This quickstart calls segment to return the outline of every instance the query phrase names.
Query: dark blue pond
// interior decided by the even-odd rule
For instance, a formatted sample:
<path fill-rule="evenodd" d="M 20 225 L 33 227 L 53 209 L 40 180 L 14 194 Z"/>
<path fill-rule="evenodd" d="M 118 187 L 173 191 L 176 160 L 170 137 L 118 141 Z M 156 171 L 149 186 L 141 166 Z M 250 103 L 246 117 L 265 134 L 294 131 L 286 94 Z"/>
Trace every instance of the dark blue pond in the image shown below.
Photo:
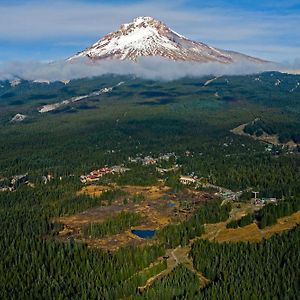
<path fill-rule="evenodd" d="M 154 230 L 132 230 L 132 233 L 140 237 L 141 238 L 149 239 L 153 237 L 155 235 L 156 231 Z"/>

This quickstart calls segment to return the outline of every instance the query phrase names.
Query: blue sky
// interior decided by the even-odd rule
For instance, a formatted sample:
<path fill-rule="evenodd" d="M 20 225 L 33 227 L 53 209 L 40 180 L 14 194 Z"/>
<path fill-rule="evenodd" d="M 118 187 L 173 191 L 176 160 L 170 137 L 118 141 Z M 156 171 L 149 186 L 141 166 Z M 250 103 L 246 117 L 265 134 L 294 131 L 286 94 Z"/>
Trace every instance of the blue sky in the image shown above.
<path fill-rule="evenodd" d="M 205 1 L 197 0 L 161 1 L 124 1 L 115 0 L 109 1 L 83 0 L 46 0 L 42 1 L 12 0 L 0 0 L 0 62 L 12 60 L 32 60 L 47 61 L 65 58 L 85 48 L 109 32 L 116 30 L 121 23 L 128 22 L 138 15 L 149 15 L 155 17 L 165 22 L 169 27 L 191 39 L 204 42 L 217 47 L 238 51 L 263 58 L 281 62 L 286 61 L 292 63 L 300 58 L 300 1 L 288 0 L 263 0 L 239 0 L 215 0 Z"/>

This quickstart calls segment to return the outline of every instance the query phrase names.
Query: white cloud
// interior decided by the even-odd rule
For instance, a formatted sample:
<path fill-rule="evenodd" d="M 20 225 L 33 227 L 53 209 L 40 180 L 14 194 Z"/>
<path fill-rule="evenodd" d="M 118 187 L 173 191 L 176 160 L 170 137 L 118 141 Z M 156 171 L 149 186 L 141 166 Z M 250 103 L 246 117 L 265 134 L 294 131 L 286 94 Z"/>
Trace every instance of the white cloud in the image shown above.
<path fill-rule="evenodd" d="M 108 61 L 103 61 L 96 63 L 91 63 L 91 61 L 86 59 L 69 62 L 64 61 L 52 63 L 28 62 L 21 62 L 7 63 L 0 66 L 0 80 L 11 79 L 17 77 L 29 80 L 47 80 L 51 81 L 60 80 L 67 80 L 86 77 L 99 76 L 105 74 L 134 75 L 142 78 L 164 80 L 172 80 L 184 77 L 197 77 L 205 75 L 227 75 L 250 74 L 270 70 L 278 69 L 278 67 L 269 65 L 246 63 L 245 62 L 233 64 L 207 63 L 198 63 L 176 62 L 156 57 L 146 57 L 140 59 L 138 63 L 127 61 L 114 60 Z"/>

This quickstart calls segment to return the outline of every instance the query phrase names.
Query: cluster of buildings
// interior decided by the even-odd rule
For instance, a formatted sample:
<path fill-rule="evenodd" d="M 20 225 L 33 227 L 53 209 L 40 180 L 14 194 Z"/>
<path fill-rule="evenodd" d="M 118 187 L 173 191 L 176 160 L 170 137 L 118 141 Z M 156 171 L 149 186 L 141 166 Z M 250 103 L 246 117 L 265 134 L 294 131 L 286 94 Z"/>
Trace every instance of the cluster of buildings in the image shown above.
<path fill-rule="evenodd" d="M 170 172 L 174 172 L 178 170 L 179 169 L 179 165 L 175 164 L 177 165 L 175 165 L 172 167 L 168 168 L 164 168 L 156 167 L 156 171 L 161 174 L 164 174 Z"/>
<path fill-rule="evenodd" d="M 252 203 L 256 205 L 263 205 L 272 203 L 276 203 L 277 202 L 277 198 L 271 198 L 261 197 L 263 198 L 258 197 L 258 196 L 260 192 L 256 191 L 252 191 L 252 193 L 254 196 L 255 197 L 251 199 Z"/>
<path fill-rule="evenodd" d="M 25 174 L 21 175 L 16 175 L 10 178 L 11 179 L 3 178 L 0 181 L 0 191 L 4 192 L 9 191 L 14 191 L 20 185 L 26 183 L 28 183 L 28 174 Z"/>
<path fill-rule="evenodd" d="M 224 191 L 216 194 L 220 196 L 223 198 L 228 200 L 237 201 L 239 198 L 239 193 L 237 193 L 230 191 Z"/>
<path fill-rule="evenodd" d="M 202 187 L 203 188 L 210 188 L 216 190 L 215 196 L 220 196 L 225 199 L 236 201 L 242 193 L 242 191 L 236 192 L 234 192 L 228 189 L 218 186 L 209 183 L 207 178 L 202 177 L 198 178 L 197 176 L 180 176 L 179 180 L 181 184 L 186 185 L 192 185 L 194 184 L 196 188 Z"/>
<path fill-rule="evenodd" d="M 131 169 L 127 168 L 126 168 L 122 166 L 113 166 L 111 167 L 103 167 L 99 169 L 91 171 L 89 174 L 80 176 L 80 181 L 83 183 L 99 181 L 102 177 L 108 174 L 121 174 Z"/>
<path fill-rule="evenodd" d="M 208 183 L 208 179 L 204 177 L 199 177 L 194 175 L 194 173 L 193 173 L 188 176 L 180 176 L 179 180 L 181 184 L 187 185 L 196 184 L 196 187 L 200 185 L 202 186 L 209 185 Z"/>
<path fill-rule="evenodd" d="M 53 179 L 55 178 L 50 174 L 46 175 L 48 176 L 44 175 L 42 177 L 42 183 L 46 184 L 52 180 Z M 62 180 L 62 177 L 60 177 L 60 180 Z"/>
<path fill-rule="evenodd" d="M 277 198 L 273 197 L 275 198 L 272 197 L 270 198 L 254 198 L 252 199 L 252 203 L 256 205 L 264 205 L 274 203 L 272 204 L 277 203 Z"/>
<path fill-rule="evenodd" d="M 197 181 L 197 179 L 191 176 L 180 176 L 179 180 L 181 184 L 188 185 L 195 184 Z"/>
<path fill-rule="evenodd" d="M 117 166 L 108 167 L 106 166 L 92 171 L 88 174 L 79 176 L 82 183 L 86 183 L 98 181 L 104 176 L 108 174 L 121 174 L 131 169 L 125 167 L 122 165 L 115 165 Z M 154 165 L 160 162 L 165 161 L 169 161 L 172 157 L 177 159 L 175 153 L 168 153 L 164 154 L 160 154 L 158 157 L 152 157 L 151 155 L 143 156 L 140 154 L 135 157 L 128 157 L 128 161 L 132 163 L 139 163 L 145 166 Z M 179 166 L 175 165 L 169 168 L 163 168 L 157 167 L 156 170 L 161 174 L 169 172 L 178 170 Z M 47 178 L 44 178 L 44 181 L 47 182 Z"/>
<path fill-rule="evenodd" d="M 142 155 L 138 155 L 135 157 L 129 157 L 128 160 L 129 162 L 134 163 L 141 163 L 141 164 L 146 166 L 149 165 L 153 165 L 159 162 L 160 161 L 169 161 L 171 157 L 177 158 L 175 154 L 176 153 L 165 153 L 167 154 L 162 154 L 155 158 L 151 156 L 148 156 L 142 157 Z"/>

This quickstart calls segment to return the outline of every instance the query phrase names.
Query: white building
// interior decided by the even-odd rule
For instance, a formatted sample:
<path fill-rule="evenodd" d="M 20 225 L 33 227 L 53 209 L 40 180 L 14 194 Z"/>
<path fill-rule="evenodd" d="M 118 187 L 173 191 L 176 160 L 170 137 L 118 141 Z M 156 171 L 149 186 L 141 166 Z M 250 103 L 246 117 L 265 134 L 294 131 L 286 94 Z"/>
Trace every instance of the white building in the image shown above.
<path fill-rule="evenodd" d="M 194 178 L 187 176 L 181 176 L 180 179 L 180 183 L 185 184 L 183 185 L 188 185 L 196 183 L 196 180 Z"/>

